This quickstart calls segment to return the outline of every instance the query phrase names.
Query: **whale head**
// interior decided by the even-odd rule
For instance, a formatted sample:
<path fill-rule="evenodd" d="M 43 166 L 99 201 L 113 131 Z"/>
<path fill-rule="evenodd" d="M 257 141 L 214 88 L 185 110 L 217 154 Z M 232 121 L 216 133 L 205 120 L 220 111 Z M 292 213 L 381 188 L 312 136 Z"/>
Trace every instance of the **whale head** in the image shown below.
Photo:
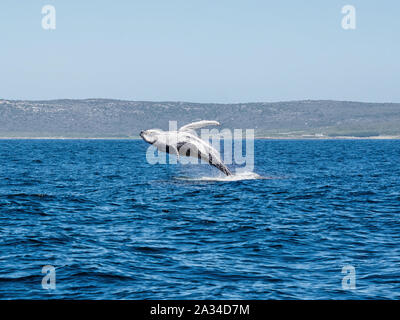
<path fill-rule="evenodd" d="M 158 138 L 162 133 L 162 131 L 157 129 L 151 129 L 149 130 L 141 131 L 140 134 L 140 138 L 141 136 L 143 140 L 150 144 L 154 144 L 158 139 Z"/>

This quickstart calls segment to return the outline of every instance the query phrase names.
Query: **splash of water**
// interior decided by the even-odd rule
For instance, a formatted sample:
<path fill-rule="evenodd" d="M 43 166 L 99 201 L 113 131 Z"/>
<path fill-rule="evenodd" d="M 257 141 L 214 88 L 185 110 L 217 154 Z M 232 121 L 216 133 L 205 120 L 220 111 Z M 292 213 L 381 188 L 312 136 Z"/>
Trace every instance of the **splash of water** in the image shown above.
<path fill-rule="evenodd" d="M 192 177 L 176 177 L 174 178 L 178 180 L 193 181 L 214 181 L 229 182 L 233 181 L 250 180 L 265 179 L 269 179 L 271 178 L 261 176 L 256 173 L 252 172 L 239 172 L 241 173 L 236 173 L 230 176 L 220 175 L 222 176 L 214 176 Z"/>

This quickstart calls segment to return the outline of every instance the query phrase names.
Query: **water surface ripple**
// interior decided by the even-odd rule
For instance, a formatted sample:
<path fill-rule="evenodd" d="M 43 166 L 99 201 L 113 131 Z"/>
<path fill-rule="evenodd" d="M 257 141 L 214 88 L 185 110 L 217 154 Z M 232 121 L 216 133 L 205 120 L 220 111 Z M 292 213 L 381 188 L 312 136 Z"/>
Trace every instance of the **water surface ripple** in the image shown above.
<path fill-rule="evenodd" d="M 267 179 L 241 179 L 226 181 L 218 178 L 219 173 L 209 166 L 149 165 L 145 158 L 146 144 L 140 141 L 32 140 L 2 140 L 0 146 L 0 298 L 9 299 L 269 299 L 400 299 L 400 141 L 373 141 L 369 140 L 339 141 L 255 141 L 255 173 Z M 55 265 L 57 288 L 53 291 L 41 289 L 43 265 Z M 356 267 L 356 290 L 342 290 L 342 268 L 345 264 Z"/>

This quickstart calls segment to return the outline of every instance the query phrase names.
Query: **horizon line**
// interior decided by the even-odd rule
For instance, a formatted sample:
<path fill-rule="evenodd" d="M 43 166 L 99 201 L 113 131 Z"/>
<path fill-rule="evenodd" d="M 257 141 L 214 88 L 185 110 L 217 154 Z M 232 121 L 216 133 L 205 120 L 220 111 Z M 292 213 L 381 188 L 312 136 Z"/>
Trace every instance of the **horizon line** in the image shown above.
<path fill-rule="evenodd" d="M 254 104 L 260 103 L 267 104 L 279 103 L 306 102 L 340 102 L 370 104 L 400 104 L 400 102 L 388 102 L 390 101 L 382 102 L 370 101 L 348 100 L 322 99 L 310 99 L 288 100 L 266 101 L 258 101 L 236 102 L 229 102 L 225 103 L 219 102 L 197 102 L 193 101 L 173 100 L 134 100 L 114 98 L 65 98 L 43 99 L 10 99 L 0 98 L 0 101 L 17 102 L 25 101 L 28 102 L 40 102 L 44 101 L 46 102 L 67 100 L 68 101 L 82 101 L 97 100 L 110 101 L 133 102 L 156 103 L 177 103 L 200 104 L 215 104 L 219 105 Z"/>

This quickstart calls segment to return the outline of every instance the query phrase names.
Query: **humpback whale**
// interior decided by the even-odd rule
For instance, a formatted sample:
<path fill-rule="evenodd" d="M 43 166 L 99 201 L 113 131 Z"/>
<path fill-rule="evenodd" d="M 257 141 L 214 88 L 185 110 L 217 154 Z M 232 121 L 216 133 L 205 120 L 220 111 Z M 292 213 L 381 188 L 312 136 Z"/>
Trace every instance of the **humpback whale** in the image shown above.
<path fill-rule="evenodd" d="M 197 158 L 202 160 L 217 168 L 218 169 L 228 176 L 232 175 L 232 174 L 225 164 L 222 162 L 218 151 L 207 142 L 197 137 L 194 130 L 211 125 L 219 125 L 219 122 L 215 121 L 202 120 L 185 125 L 176 131 L 165 131 L 157 129 L 151 129 L 140 132 L 140 135 L 144 141 L 155 146 L 160 151 L 175 155 L 179 158 L 181 156 L 185 156 Z"/>

